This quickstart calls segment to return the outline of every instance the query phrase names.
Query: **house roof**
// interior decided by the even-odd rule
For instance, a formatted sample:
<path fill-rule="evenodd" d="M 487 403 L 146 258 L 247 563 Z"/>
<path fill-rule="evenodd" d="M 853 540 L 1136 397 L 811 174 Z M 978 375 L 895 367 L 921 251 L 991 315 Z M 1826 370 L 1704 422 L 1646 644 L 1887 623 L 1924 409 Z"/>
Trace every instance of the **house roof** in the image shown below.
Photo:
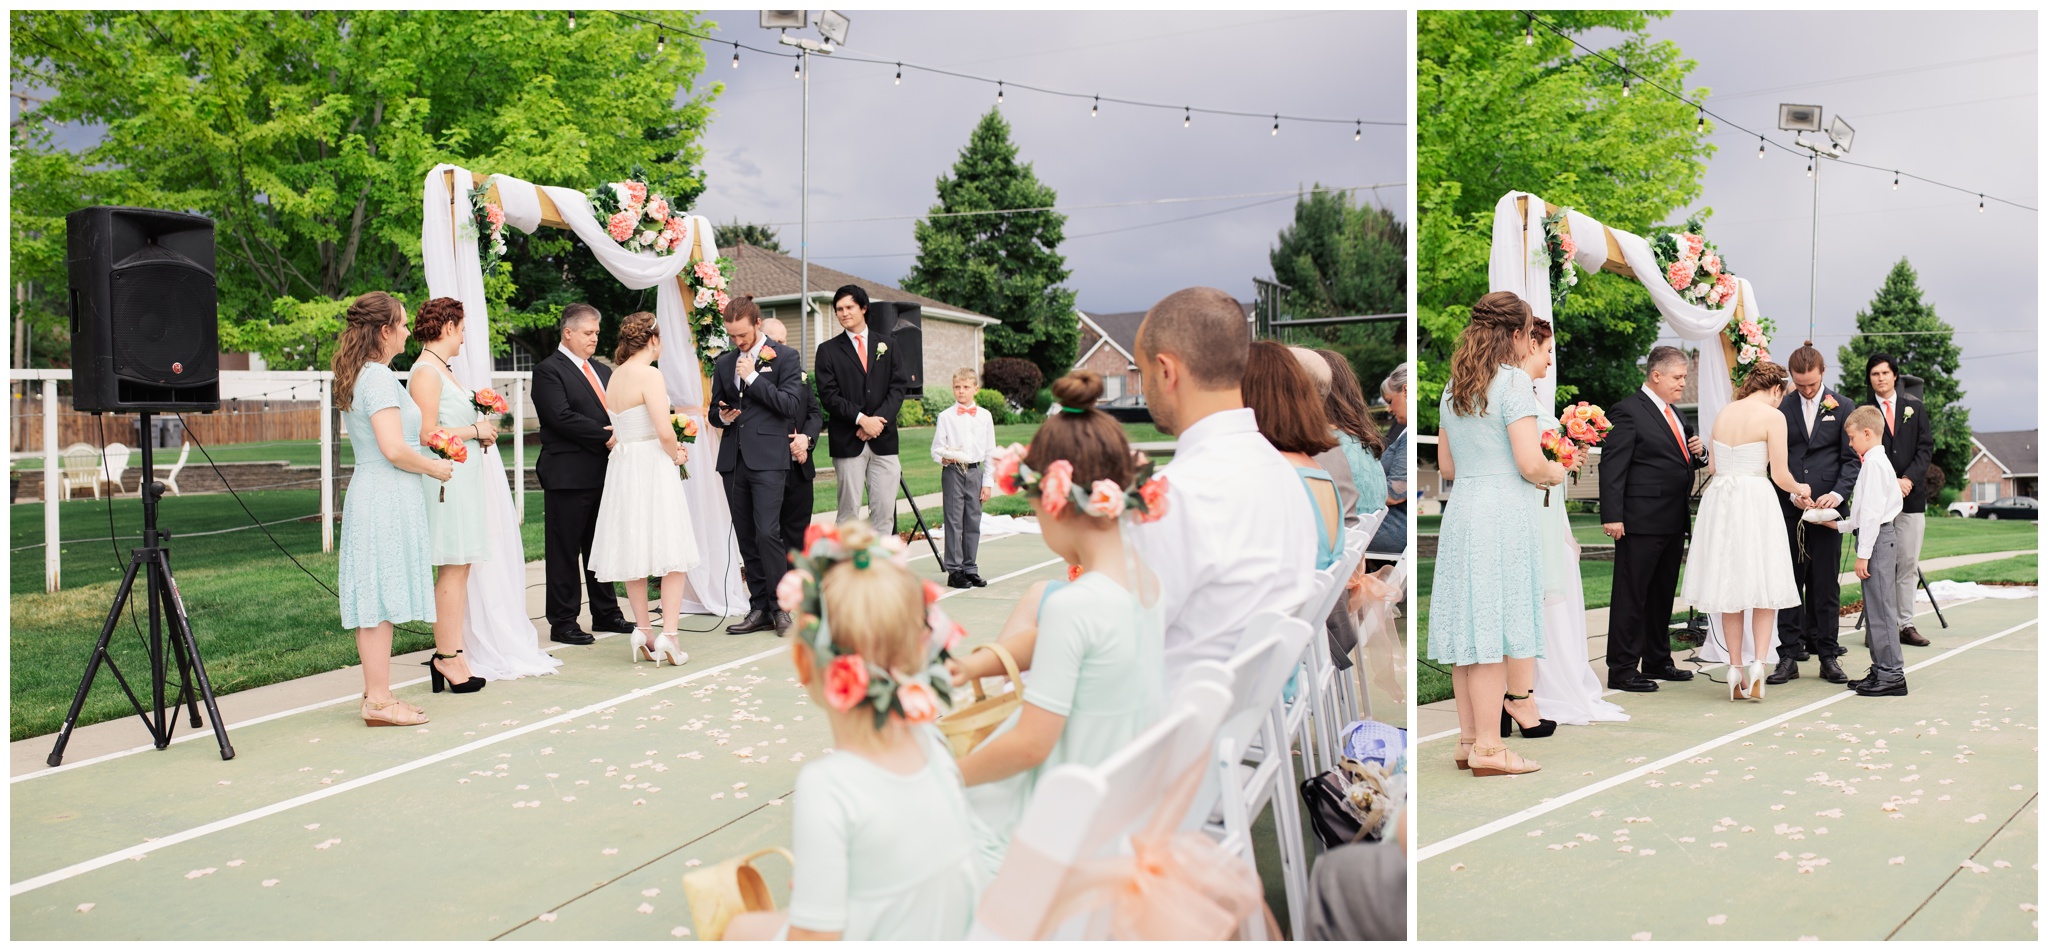
<path fill-rule="evenodd" d="M 1105 314 L 1084 312 L 1077 309 L 1076 313 L 1082 321 L 1092 325 L 1103 334 L 1104 340 L 1119 351 L 1129 360 L 1135 363 L 1136 337 L 1147 311 Z M 1248 319 L 1253 312 L 1254 303 L 1239 301 Z M 1089 354 L 1082 353 L 1079 357 L 1084 361 Z"/>
<path fill-rule="evenodd" d="M 802 262 L 797 258 L 771 250 L 739 243 L 724 251 L 737 264 L 732 286 L 734 293 L 752 295 L 760 302 L 796 299 L 802 279 Z M 855 283 L 866 289 L 871 299 L 916 303 L 922 307 L 925 315 L 962 322 L 986 325 L 1000 323 L 997 319 L 877 281 L 857 276 L 812 262 L 808 271 L 809 296 L 827 297 L 840 287 Z"/>
<path fill-rule="evenodd" d="M 2033 476 L 2038 472 L 2036 440 L 2038 430 L 1978 432 L 1972 434 L 1973 441 L 1986 453 L 2010 476 Z"/>

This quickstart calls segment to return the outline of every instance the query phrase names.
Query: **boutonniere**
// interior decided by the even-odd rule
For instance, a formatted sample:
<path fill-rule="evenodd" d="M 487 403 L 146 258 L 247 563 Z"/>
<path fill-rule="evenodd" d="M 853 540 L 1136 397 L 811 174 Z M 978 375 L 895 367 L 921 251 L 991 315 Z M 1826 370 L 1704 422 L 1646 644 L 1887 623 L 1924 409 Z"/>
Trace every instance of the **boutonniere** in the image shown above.
<path fill-rule="evenodd" d="M 1908 405 L 1904 410 L 1903 415 L 1905 419 L 1911 419 L 1914 414 L 1914 408 Z"/>
<path fill-rule="evenodd" d="M 878 356 L 887 354 L 889 349 L 887 342 L 877 343 L 876 352 Z"/>
<path fill-rule="evenodd" d="M 761 352 L 758 358 L 758 362 L 765 364 L 774 360 L 776 356 L 776 351 L 771 347 L 765 347 Z"/>
<path fill-rule="evenodd" d="M 1830 393 L 1824 396 L 1820 405 L 1823 410 L 1831 412 L 1839 407 L 1839 405 Z"/>

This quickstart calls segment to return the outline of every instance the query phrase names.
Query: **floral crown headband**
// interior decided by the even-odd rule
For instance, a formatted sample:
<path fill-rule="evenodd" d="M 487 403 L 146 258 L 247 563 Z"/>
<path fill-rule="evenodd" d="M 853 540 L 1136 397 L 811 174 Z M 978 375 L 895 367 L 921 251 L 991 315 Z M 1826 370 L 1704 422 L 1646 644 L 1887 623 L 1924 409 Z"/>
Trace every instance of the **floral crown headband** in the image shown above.
<path fill-rule="evenodd" d="M 779 606 L 795 615 L 797 635 L 814 650 L 818 667 L 824 671 L 824 688 L 827 705 L 844 714 L 865 701 L 871 704 L 877 731 L 885 727 L 892 712 L 912 723 L 931 723 L 938 718 L 942 704 L 951 706 L 951 678 L 944 664 L 967 634 L 964 628 L 949 619 L 937 605 L 941 590 L 930 581 L 922 582 L 926 629 L 920 638 L 930 647 L 926 669 L 908 675 L 889 670 L 832 641 L 821 595 L 821 580 L 835 564 L 850 560 L 858 570 L 866 570 L 879 560 L 907 563 L 907 547 L 894 535 L 858 549 L 844 543 L 836 526 L 812 525 L 806 532 L 803 552 L 790 554 L 791 567 L 776 588 Z"/>
<path fill-rule="evenodd" d="M 1109 479 L 1098 480 L 1085 489 L 1073 483 L 1073 467 L 1070 461 L 1062 459 L 1051 462 L 1042 473 L 1025 465 L 1026 447 L 1015 443 L 994 453 L 996 488 L 1004 494 L 1023 493 L 1026 497 L 1039 499 L 1046 514 L 1056 515 L 1071 504 L 1084 514 L 1112 519 L 1131 512 L 1139 523 L 1150 523 L 1165 516 L 1167 509 L 1167 481 L 1164 475 L 1153 475 L 1153 462 L 1147 459 L 1138 463 L 1131 486 L 1126 488 Z"/>

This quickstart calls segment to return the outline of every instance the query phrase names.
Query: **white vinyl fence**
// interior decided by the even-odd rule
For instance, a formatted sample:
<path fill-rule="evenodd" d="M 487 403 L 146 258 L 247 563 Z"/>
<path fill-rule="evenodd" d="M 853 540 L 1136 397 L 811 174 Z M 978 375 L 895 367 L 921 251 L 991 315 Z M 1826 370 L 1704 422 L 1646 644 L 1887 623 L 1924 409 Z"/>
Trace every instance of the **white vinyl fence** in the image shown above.
<path fill-rule="evenodd" d="M 332 552 L 335 496 L 334 446 L 335 436 L 332 413 L 332 371 L 225 371 L 220 372 L 223 392 L 299 391 L 317 387 L 320 412 L 320 519 L 322 552 Z M 57 382 L 71 380 L 69 369 L 9 369 L 9 382 L 41 381 L 42 439 L 44 511 L 44 552 L 47 592 L 58 591 L 61 580 L 59 502 L 63 501 Z M 526 409 L 531 372 L 493 372 L 493 387 L 509 380 L 510 386 L 501 389 L 511 407 L 513 444 L 511 456 L 514 503 L 522 524 L 525 518 L 525 474 L 524 453 Z M 25 447 L 7 446 L 9 460 L 16 458 Z M 177 450 L 157 450 L 159 470 L 170 466 L 160 453 Z M 155 476 L 147 471 L 141 475 L 145 483 Z M 205 464 L 203 456 L 186 464 Z M 15 427 L 9 426 L 9 440 Z M 402 380 L 410 373 L 399 373 Z"/>

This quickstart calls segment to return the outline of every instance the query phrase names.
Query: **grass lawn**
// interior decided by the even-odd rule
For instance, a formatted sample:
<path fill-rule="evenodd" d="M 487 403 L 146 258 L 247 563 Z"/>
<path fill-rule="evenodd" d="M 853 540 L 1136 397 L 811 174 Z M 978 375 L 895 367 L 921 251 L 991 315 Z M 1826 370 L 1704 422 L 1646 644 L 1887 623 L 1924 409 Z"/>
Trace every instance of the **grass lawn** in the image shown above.
<path fill-rule="evenodd" d="M 172 538 L 173 566 L 216 693 L 227 693 L 355 664 L 354 638 L 341 631 L 336 599 L 291 563 L 259 529 Z M 134 539 L 110 543 L 103 537 L 62 546 L 64 589 L 55 594 L 43 593 L 43 548 L 14 551 L 10 579 L 12 622 L 9 632 L 11 740 L 52 732 L 59 725 L 115 593 Z M 168 497 L 160 506 L 160 525 L 175 533 L 209 531 L 251 524 L 231 495 Z M 318 522 L 291 522 L 269 526 L 269 531 L 307 570 L 330 586 L 336 584 L 338 557 L 320 553 Z M 318 514 L 318 492 L 313 490 L 279 490 L 242 495 L 257 519 L 268 521 Z M 106 531 L 108 502 L 85 500 L 63 504 L 63 535 L 75 539 Z M 82 724 L 131 714 L 119 687 L 103 672 L 89 697 Z M 147 659 L 137 629 L 124 623 L 110 650 L 126 676 L 147 678 Z M 10 548 L 18 549 L 41 542 L 40 506 L 16 506 L 10 520 Z M 528 520 L 522 532 L 527 559 L 539 559 L 542 549 L 541 496 L 528 493 Z M 140 534 L 141 504 L 132 497 L 111 502 L 116 533 Z M 395 651 L 411 651 L 431 646 L 430 634 L 397 633 Z M 146 605 L 139 595 L 130 600 L 137 626 L 147 626 Z"/>

